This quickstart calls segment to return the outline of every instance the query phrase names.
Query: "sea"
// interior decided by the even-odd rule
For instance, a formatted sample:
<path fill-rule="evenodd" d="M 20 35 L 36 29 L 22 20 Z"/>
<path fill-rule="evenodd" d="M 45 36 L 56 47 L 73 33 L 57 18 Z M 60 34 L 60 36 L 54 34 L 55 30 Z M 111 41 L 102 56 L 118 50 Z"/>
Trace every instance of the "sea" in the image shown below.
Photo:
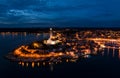
<path fill-rule="evenodd" d="M 89 58 L 85 58 L 79 59 L 75 62 L 64 62 L 57 64 L 50 66 L 52 65 L 45 65 L 47 66 L 40 65 L 42 66 L 35 66 L 34 68 L 31 66 L 27 66 L 29 67 L 19 65 L 18 62 L 16 62 L 9 60 L 6 58 L 5 57 L 7 54 L 13 51 L 18 47 L 22 45 L 25 45 L 30 43 L 36 40 L 40 40 L 44 38 L 42 37 L 47 37 L 47 34 L 38 34 L 34 33 L 20 32 L 0 32 L 0 78 L 112 78 L 119 78 L 120 76 L 120 62 L 119 53 L 118 55 L 119 50 L 115 49 L 114 51 L 114 55 L 113 56 L 113 51 L 111 48 L 108 53 L 108 49 L 104 49 L 104 50 L 103 54 L 99 54 L 94 56 L 90 56 Z"/>

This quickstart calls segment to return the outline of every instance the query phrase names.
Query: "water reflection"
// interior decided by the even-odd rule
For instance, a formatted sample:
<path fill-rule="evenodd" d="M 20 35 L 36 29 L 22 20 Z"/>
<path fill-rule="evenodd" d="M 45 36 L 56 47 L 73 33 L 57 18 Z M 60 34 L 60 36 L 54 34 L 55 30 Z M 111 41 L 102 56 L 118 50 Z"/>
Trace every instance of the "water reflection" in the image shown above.
<path fill-rule="evenodd" d="M 18 64 L 22 66 L 27 67 L 31 66 L 33 69 L 36 65 L 37 67 L 49 65 L 52 72 L 55 64 L 58 64 L 64 62 L 77 62 L 78 59 L 83 58 L 89 58 L 95 55 L 110 56 L 114 58 L 117 57 L 120 59 L 120 42 L 119 35 L 115 36 L 112 34 L 116 34 L 120 33 L 119 31 L 100 31 L 102 32 L 97 31 L 77 31 L 73 33 L 69 33 L 58 31 L 55 32 L 51 31 L 48 33 L 36 33 L 18 32 L 2 32 L 0 33 L 4 38 L 7 36 L 12 36 L 14 39 L 16 35 L 17 36 L 22 35 L 20 36 L 28 39 L 26 40 L 30 42 L 28 43 L 30 44 L 24 44 L 19 47 L 15 48 L 15 50 L 14 51 L 9 53 L 6 57 L 11 60 L 14 61 L 18 62 Z M 27 40 L 32 37 L 30 36 L 31 34 L 33 39 L 31 41 Z M 92 33 L 94 32 L 94 34 Z"/>

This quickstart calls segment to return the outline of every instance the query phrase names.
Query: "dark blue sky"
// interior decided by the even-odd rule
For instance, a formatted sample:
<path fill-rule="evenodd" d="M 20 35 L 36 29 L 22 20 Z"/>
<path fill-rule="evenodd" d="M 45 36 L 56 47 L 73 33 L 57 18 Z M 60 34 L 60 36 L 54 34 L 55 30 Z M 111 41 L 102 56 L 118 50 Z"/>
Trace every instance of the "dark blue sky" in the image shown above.
<path fill-rule="evenodd" d="M 50 26 L 59 27 L 97 27 L 112 27 L 116 26 L 120 27 L 120 0 L 0 0 L 0 27 L 52 27 Z"/>

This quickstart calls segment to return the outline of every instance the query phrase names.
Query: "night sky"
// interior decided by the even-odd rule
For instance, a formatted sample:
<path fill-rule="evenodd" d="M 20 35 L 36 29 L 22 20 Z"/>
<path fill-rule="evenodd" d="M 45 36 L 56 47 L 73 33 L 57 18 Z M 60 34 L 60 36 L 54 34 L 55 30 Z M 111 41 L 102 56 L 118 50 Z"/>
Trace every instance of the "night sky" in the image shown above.
<path fill-rule="evenodd" d="M 120 0 L 0 0 L 0 27 L 120 27 Z"/>

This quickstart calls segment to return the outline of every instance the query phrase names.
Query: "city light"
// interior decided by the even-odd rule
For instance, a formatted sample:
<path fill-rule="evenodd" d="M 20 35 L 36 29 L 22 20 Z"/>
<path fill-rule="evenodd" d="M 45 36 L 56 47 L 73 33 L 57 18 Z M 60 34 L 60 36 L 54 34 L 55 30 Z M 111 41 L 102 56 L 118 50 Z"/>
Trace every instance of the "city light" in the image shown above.
<path fill-rule="evenodd" d="M 57 64 L 63 62 L 63 61 L 68 62 L 75 62 L 80 58 L 89 58 L 91 54 L 92 55 L 96 55 L 99 51 L 102 55 L 104 55 L 103 52 L 104 49 L 108 49 L 109 52 L 109 49 L 113 49 L 113 56 L 114 58 L 114 53 L 115 49 L 120 49 L 120 36 L 118 35 L 119 31 L 108 31 L 110 30 L 102 31 L 96 30 L 96 33 L 95 33 L 91 31 L 76 31 L 75 33 L 71 33 L 69 36 L 69 33 L 66 33 L 66 34 L 61 31 L 57 31 L 53 32 L 52 29 L 53 28 L 50 28 L 49 35 L 48 39 L 44 39 L 39 41 L 34 41 L 28 45 L 22 45 L 14 50 L 13 52 L 7 55 L 7 58 L 12 59 L 10 60 L 18 61 L 20 65 L 28 67 L 29 65 L 29 63 L 31 63 L 31 67 L 35 67 L 35 65 L 37 66 L 44 65 L 42 66 L 49 64 L 49 65 L 53 64 Z M 4 35 L 8 35 L 12 32 L 5 32 L 7 33 L 2 32 L 1 34 L 4 36 Z M 12 35 L 16 35 L 21 33 L 12 33 Z M 27 33 L 24 32 L 23 34 L 25 37 Z M 37 37 L 39 35 L 37 34 L 42 34 L 40 33 L 36 33 Z M 120 57 L 120 50 L 119 52 L 119 59 Z M 113 34 L 114 32 L 114 36 Z"/>

